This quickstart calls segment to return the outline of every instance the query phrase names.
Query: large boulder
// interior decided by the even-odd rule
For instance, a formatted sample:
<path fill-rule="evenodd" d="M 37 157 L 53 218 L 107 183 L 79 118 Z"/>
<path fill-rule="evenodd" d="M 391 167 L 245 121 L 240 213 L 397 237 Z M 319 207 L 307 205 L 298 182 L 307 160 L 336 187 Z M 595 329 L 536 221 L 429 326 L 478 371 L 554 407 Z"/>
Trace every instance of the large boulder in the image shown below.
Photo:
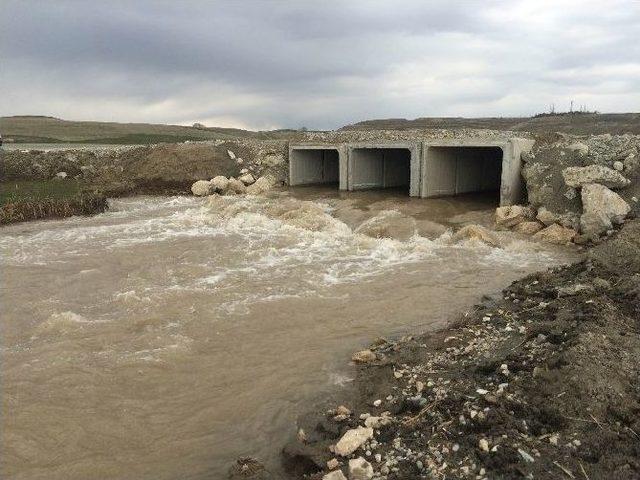
<path fill-rule="evenodd" d="M 513 205 L 511 206 L 498 207 L 496 210 L 496 225 L 500 227 L 511 228 L 520 223 L 534 218 L 534 212 L 531 207 L 518 205 Z"/>
<path fill-rule="evenodd" d="M 334 451 L 337 455 L 348 456 L 354 452 L 370 439 L 373 438 L 373 428 L 361 427 L 356 427 L 358 428 L 348 430 L 335 445 Z"/>
<path fill-rule="evenodd" d="M 550 243 L 561 245 L 569 244 L 575 237 L 578 233 L 573 229 L 564 227 L 557 224 L 553 224 L 536 233 L 533 237 L 535 239 L 544 241 Z"/>
<path fill-rule="evenodd" d="M 611 224 L 621 224 L 631 209 L 628 203 L 617 194 L 605 186 L 596 183 L 583 186 L 581 193 L 584 213 L 581 218 L 581 228 L 583 228 L 583 233 L 591 235 L 596 235 L 611 228 Z"/>
<path fill-rule="evenodd" d="M 269 176 L 264 176 L 259 178 L 252 184 L 247 187 L 247 194 L 254 195 L 258 195 L 266 192 L 270 190 L 274 186 L 275 182 L 273 178 Z"/>
<path fill-rule="evenodd" d="M 229 182 L 229 180 L 224 176 L 216 176 L 211 180 L 211 184 L 213 189 L 218 192 L 223 192 L 227 189 Z"/>
<path fill-rule="evenodd" d="M 205 196 L 209 195 L 213 192 L 213 188 L 211 182 L 206 180 L 199 180 L 192 184 L 191 189 L 192 193 L 197 196 Z"/>
<path fill-rule="evenodd" d="M 574 187 L 574 188 L 581 187 L 586 184 L 597 183 L 612 188 L 623 188 L 631 182 L 619 172 L 611 168 L 601 165 L 589 165 L 584 167 L 567 167 L 562 171 L 562 175 L 567 186 Z"/>

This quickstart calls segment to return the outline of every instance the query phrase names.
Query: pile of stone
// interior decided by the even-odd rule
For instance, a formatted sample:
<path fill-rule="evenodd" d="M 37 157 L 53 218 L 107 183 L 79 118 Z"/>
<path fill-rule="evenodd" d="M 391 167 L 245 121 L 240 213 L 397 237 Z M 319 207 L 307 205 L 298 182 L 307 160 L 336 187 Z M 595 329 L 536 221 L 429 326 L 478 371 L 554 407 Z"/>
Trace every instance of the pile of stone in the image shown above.
<path fill-rule="evenodd" d="M 191 187 L 192 193 L 196 196 L 207 196 L 216 194 L 225 195 L 234 195 L 239 194 L 258 195 L 271 189 L 275 184 L 273 177 L 268 175 L 255 179 L 252 173 L 244 168 L 238 178 L 221 176 L 217 176 L 209 180 L 197 180 Z"/>
<path fill-rule="evenodd" d="M 530 207 L 501 207 L 496 213 L 496 222 L 499 226 L 534 235 L 555 243 L 566 243 L 570 241 L 577 243 L 597 242 L 602 235 L 609 235 L 631 214 L 637 214 L 640 170 L 640 135 L 622 135 L 614 136 L 607 134 L 585 138 L 567 137 L 556 143 L 539 147 L 536 151 L 523 155 L 524 164 L 523 175 L 526 181 Z"/>

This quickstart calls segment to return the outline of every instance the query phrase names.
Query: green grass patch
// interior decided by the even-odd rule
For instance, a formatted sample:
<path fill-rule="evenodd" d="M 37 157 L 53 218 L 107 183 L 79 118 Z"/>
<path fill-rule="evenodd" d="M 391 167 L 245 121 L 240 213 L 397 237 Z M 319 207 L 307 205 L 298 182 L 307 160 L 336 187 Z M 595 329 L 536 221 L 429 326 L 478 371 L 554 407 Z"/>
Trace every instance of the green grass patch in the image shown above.
<path fill-rule="evenodd" d="M 86 215 L 103 212 L 108 207 L 104 196 L 87 191 L 84 185 L 77 180 L 64 180 L 30 181 L 14 181 L 0 182 L 0 224 L 5 224 L 45 218 L 60 218 L 75 215 Z"/>
<path fill-rule="evenodd" d="M 34 201 L 47 199 L 52 200 L 69 199 L 75 197 L 83 192 L 83 186 L 81 182 L 71 179 L 65 179 L 63 180 L 29 181 L 23 180 L 0 182 L 0 205 L 21 201 Z"/>

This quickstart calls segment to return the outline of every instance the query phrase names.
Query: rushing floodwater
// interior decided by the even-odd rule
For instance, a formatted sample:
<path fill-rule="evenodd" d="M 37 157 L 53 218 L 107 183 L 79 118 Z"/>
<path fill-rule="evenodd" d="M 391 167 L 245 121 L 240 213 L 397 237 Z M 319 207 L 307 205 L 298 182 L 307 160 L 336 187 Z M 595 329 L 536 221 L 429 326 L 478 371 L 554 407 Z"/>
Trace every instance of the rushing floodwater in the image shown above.
<path fill-rule="evenodd" d="M 449 317 L 476 302 L 481 294 L 495 292 L 523 274 L 576 258 L 573 252 L 535 244 L 509 233 L 501 234 L 502 248 L 491 248 L 472 241 L 454 245 L 438 223 L 485 223 L 491 218 L 492 206 L 486 199 L 424 200 L 368 192 L 341 196 L 314 189 L 300 189 L 295 193 L 275 193 L 269 198 L 138 198 L 113 201 L 110 212 L 93 217 L 21 224 L 0 229 L 2 280 L 2 479 L 185 479 L 224 478 L 223 474 L 236 456 L 249 455 L 268 460 L 269 468 L 277 470 L 278 451 L 294 430 L 295 419 L 309 404 L 350 380 L 349 355 L 377 336 L 389 336 L 441 326 Z M 372 238 L 381 233 L 395 238 Z"/>

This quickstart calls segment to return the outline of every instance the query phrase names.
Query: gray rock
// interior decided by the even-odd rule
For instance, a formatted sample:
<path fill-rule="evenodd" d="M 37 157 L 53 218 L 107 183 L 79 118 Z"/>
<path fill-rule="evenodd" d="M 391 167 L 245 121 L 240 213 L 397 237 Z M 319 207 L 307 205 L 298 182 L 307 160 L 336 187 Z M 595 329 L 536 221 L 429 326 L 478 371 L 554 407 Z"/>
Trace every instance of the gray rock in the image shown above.
<path fill-rule="evenodd" d="M 349 480 L 369 480 L 373 478 L 374 473 L 372 465 L 366 460 L 362 457 L 357 457 L 359 458 L 349 460 L 348 471 L 349 469 Z"/>
<path fill-rule="evenodd" d="M 619 161 L 615 161 L 613 164 L 613 168 L 618 171 L 623 171 L 624 167 L 624 166 L 623 162 Z"/>
<path fill-rule="evenodd" d="M 538 211 L 536 218 L 545 225 L 548 226 L 552 225 L 556 223 L 568 228 L 571 228 L 577 230 L 579 226 L 579 216 L 571 212 L 567 212 L 562 214 L 552 212 L 544 207 L 540 207 Z"/>
<path fill-rule="evenodd" d="M 589 152 L 589 148 L 586 144 L 579 142 L 575 142 L 567 147 L 569 150 L 578 153 L 578 155 L 582 157 L 586 156 Z"/>
<path fill-rule="evenodd" d="M 617 171 L 601 165 L 590 165 L 585 167 L 567 167 L 562 171 L 562 175 L 566 184 L 571 187 L 577 188 L 586 184 L 597 183 L 612 188 L 621 188 L 628 185 L 630 181 Z"/>
<path fill-rule="evenodd" d="M 584 213 L 580 218 L 580 230 L 588 239 L 593 240 L 613 227 L 610 220 L 605 214 L 591 212 L 589 213 Z"/>

